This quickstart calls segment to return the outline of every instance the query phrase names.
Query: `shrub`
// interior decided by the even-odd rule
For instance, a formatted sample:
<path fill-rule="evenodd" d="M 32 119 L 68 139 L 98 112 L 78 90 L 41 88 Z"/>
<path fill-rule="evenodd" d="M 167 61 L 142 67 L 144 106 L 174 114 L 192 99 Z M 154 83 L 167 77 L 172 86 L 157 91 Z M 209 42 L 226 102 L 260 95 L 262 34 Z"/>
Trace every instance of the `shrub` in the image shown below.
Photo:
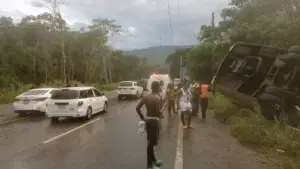
<path fill-rule="evenodd" d="M 214 108 L 215 113 L 215 117 L 222 122 L 226 122 L 229 125 L 231 133 L 234 136 L 243 144 L 264 152 L 270 153 L 270 155 L 274 158 L 276 162 L 280 164 L 281 168 L 298 169 L 300 168 L 300 132 L 290 128 L 286 123 L 283 116 L 281 120 L 274 123 L 267 121 L 263 118 L 261 114 L 255 113 L 247 109 L 238 107 L 234 105 L 227 99 L 223 96 L 217 93 L 212 99 L 212 104 Z M 278 150 L 283 150 L 283 153 L 279 153 Z"/>
<path fill-rule="evenodd" d="M 96 84 L 95 87 L 99 89 L 101 91 L 109 91 L 117 89 L 117 84 L 115 83 L 111 83 L 113 84 Z"/>

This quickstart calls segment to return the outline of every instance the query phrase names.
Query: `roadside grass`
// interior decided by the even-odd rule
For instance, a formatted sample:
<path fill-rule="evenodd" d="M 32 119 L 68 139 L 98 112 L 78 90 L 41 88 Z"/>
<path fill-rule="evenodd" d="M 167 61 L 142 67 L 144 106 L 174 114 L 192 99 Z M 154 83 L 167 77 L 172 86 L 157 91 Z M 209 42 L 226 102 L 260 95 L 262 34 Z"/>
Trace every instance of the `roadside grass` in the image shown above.
<path fill-rule="evenodd" d="M 110 84 L 95 84 L 94 86 L 101 91 L 109 91 L 117 89 L 118 85 L 118 83 L 114 83 Z"/>
<path fill-rule="evenodd" d="M 300 130 L 298 131 L 292 129 L 288 126 L 284 117 L 274 123 L 267 121 L 263 118 L 261 114 L 252 112 L 248 109 L 238 107 L 234 105 L 227 99 L 222 95 L 217 93 L 216 95 L 211 97 L 211 101 L 210 107 L 213 107 L 215 114 L 216 119 L 220 121 L 229 125 L 231 133 L 234 136 L 240 141 L 240 143 L 266 155 L 270 161 L 275 163 L 279 168 L 284 169 L 300 169 Z"/>
<path fill-rule="evenodd" d="M 14 101 L 16 96 L 32 88 L 41 87 L 52 87 L 57 88 L 64 87 L 64 86 L 63 82 L 59 80 L 56 80 L 52 82 L 47 84 L 42 84 L 38 86 L 36 86 L 33 84 L 18 84 L 18 86 L 14 86 L 6 88 L 1 89 L 0 92 L 0 104 L 5 104 L 10 103 Z M 117 83 L 107 84 L 102 84 L 98 83 L 94 84 L 83 84 L 77 81 L 71 81 L 70 84 L 71 86 L 75 86 L 75 84 L 78 86 L 93 86 L 100 90 L 101 91 L 109 91 L 117 89 Z"/>

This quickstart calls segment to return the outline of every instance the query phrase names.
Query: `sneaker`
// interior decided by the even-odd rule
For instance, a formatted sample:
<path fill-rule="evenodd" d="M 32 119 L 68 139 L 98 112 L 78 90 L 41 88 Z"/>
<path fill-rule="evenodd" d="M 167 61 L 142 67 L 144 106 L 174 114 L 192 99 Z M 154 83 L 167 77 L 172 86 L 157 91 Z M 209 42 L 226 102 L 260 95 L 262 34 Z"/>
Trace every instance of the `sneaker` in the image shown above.
<path fill-rule="evenodd" d="M 193 129 L 193 126 L 191 125 L 189 125 L 188 128 Z"/>
<path fill-rule="evenodd" d="M 184 125 L 183 128 L 186 129 L 189 127 L 186 125 Z"/>
<path fill-rule="evenodd" d="M 157 162 L 153 162 L 153 166 L 159 167 L 162 166 L 162 161 L 160 160 L 155 161 Z"/>

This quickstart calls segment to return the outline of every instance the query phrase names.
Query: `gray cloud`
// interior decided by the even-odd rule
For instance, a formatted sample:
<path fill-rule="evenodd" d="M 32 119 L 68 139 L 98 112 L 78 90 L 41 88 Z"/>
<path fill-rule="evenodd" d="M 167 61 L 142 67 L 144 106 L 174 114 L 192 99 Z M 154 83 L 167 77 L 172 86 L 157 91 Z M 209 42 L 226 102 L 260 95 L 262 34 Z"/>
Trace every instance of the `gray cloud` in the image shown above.
<path fill-rule="evenodd" d="M 116 20 L 116 23 L 122 25 L 123 30 L 121 34 L 110 39 L 112 46 L 119 48 L 139 48 L 162 45 L 171 45 L 172 43 L 170 32 L 168 12 L 167 0 L 83 0 L 68 0 L 68 5 L 61 8 L 62 15 L 68 22 L 70 24 L 77 28 L 81 25 L 90 24 L 92 19 L 101 17 Z M 196 36 L 202 24 L 208 24 L 211 18 L 211 12 L 216 12 L 217 20 L 221 9 L 227 6 L 229 0 L 179 0 L 180 5 L 178 9 L 178 0 L 170 0 L 171 15 L 172 21 L 174 44 L 177 45 L 188 45 L 197 43 Z M 24 13 L 32 14 L 32 7 L 29 11 L 21 11 Z M 25 0 L 12 0 L 10 1 L 20 2 Z M 129 27 L 136 29 L 130 32 Z M 3 1 L 1 6 L 5 6 L 4 0 L 0 0 Z M 18 10 L 22 10 L 20 6 Z"/>

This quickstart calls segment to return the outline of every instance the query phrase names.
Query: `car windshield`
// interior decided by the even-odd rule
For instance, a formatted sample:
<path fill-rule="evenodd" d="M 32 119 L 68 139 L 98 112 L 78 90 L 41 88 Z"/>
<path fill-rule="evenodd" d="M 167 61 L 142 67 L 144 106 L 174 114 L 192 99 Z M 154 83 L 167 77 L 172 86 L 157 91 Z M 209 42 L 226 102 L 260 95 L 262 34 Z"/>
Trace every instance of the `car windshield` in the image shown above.
<path fill-rule="evenodd" d="M 132 86 L 133 83 L 131 82 L 120 82 L 119 86 Z"/>
<path fill-rule="evenodd" d="M 61 90 L 55 90 L 51 97 L 51 99 L 60 99 L 65 100 L 70 99 L 74 99 L 78 98 L 78 91 L 76 90 L 63 89 Z"/>
<path fill-rule="evenodd" d="M 49 90 L 31 90 L 26 92 L 22 95 L 42 95 L 46 94 Z"/>

